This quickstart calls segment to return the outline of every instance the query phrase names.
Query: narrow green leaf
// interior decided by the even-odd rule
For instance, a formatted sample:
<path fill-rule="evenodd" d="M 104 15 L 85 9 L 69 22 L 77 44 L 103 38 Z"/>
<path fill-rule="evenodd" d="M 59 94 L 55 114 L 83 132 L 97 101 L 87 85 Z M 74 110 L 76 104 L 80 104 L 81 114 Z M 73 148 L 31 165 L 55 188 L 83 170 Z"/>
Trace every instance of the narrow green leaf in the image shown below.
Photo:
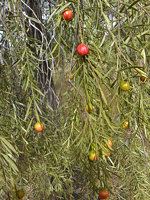
<path fill-rule="evenodd" d="M 62 17 L 60 16 L 59 15 L 56 23 L 56 27 L 59 27 Z"/>
<path fill-rule="evenodd" d="M 25 135 L 27 135 L 31 126 L 32 122 L 34 118 L 34 117 L 33 115 L 32 119 L 31 119 L 27 129 Z"/>
<path fill-rule="evenodd" d="M 2 146 L 4 146 L 2 147 L 3 151 L 7 151 L 7 154 L 9 152 L 9 153 L 12 153 L 11 150 L 8 147 L 7 145 L 5 145 L 6 144 L 1 141 Z M 3 148 L 3 147 L 5 147 Z"/>
<path fill-rule="evenodd" d="M 4 138 L 1 136 L 0 135 L 0 140 L 1 140 L 8 146 L 10 150 L 14 152 L 16 154 L 18 154 L 14 147 Z"/>
<path fill-rule="evenodd" d="M 53 49 L 48 55 L 49 58 L 50 56 L 50 55 L 54 53 L 57 48 L 57 47 L 59 44 L 58 42 Z"/>
<path fill-rule="evenodd" d="M 56 13 L 57 16 L 61 11 L 65 11 L 63 10 L 68 7 L 71 3 L 70 2 L 66 4 L 59 9 Z"/>
<path fill-rule="evenodd" d="M 107 101 L 104 94 L 102 89 L 101 89 L 100 85 L 98 85 L 102 96 L 102 98 L 105 104 L 107 105 Z"/>
<path fill-rule="evenodd" d="M 13 161 L 6 155 L 2 153 L 1 154 L 3 157 L 7 162 L 8 163 L 15 173 L 19 171 L 17 167 Z"/>
<path fill-rule="evenodd" d="M 40 89 L 35 87 L 35 86 L 32 85 L 33 89 L 37 91 L 38 93 L 44 97 L 46 96 L 41 92 L 41 90 Z"/>
<path fill-rule="evenodd" d="M 110 21 L 108 17 L 107 18 L 107 14 L 106 16 L 104 12 L 102 14 L 104 17 L 107 23 L 108 27 L 109 29 L 110 27 Z"/>
<path fill-rule="evenodd" d="M 130 36 L 129 35 L 123 43 L 124 44 L 128 44 L 129 40 L 130 40 Z"/>
<path fill-rule="evenodd" d="M 117 67 L 115 66 L 113 67 L 105 74 L 104 79 L 108 76 L 111 72 L 112 71 Z"/>
<path fill-rule="evenodd" d="M 29 97 L 28 101 L 27 110 L 24 120 L 25 122 L 29 114 L 30 108 L 32 104 L 32 99 Z"/>
<path fill-rule="evenodd" d="M 144 77 L 148 77 L 148 75 L 143 71 L 138 68 L 135 68 L 138 73 L 142 76 Z"/>
<path fill-rule="evenodd" d="M 131 3 L 127 9 L 129 9 L 135 5 L 136 3 L 140 1 L 141 0 L 135 0 L 135 1 Z"/>
<path fill-rule="evenodd" d="M 54 11 L 49 17 L 47 21 L 47 25 L 49 22 L 57 11 L 59 9 L 55 9 Z"/>
<path fill-rule="evenodd" d="M 146 58 L 145 49 L 143 49 L 141 53 L 142 57 L 143 57 L 144 65 L 146 64 Z"/>
<path fill-rule="evenodd" d="M 31 20 L 37 23 L 41 24 L 42 23 L 38 20 L 32 17 L 30 17 L 27 15 L 24 16 Z"/>
<path fill-rule="evenodd" d="M 42 116 L 42 114 L 41 109 L 40 109 L 38 104 L 35 100 L 34 102 L 36 106 L 36 107 Z"/>
<path fill-rule="evenodd" d="M 99 46 L 99 49 L 103 44 L 105 40 L 106 34 L 107 33 L 105 33 L 101 42 Z"/>

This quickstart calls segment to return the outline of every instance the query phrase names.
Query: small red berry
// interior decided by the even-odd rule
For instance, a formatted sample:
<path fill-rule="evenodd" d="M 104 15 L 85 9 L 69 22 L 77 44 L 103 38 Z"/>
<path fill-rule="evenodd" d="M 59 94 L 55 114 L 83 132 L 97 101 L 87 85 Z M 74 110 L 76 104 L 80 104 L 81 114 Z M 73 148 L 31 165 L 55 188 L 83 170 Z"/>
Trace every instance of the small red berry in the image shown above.
<path fill-rule="evenodd" d="M 63 16 L 66 21 L 67 21 L 71 20 L 73 16 L 73 12 L 69 9 L 65 9 L 63 12 Z"/>
<path fill-rule="evenodd" d="M 77 52 L 80 56 L 84 56 L 88 54 L 89 53 L 89 49 L 87 45 L 81 43 L 77 48 Z"/>
<path fill-rule="evenodd" d="M 106 199 L 109 195 L 109 193 L 107 189 L 105 188 L 104 188 L 100 190 L 99 193 L 99 197 L 102 199 Z"/>
<path fill-rule="evenodd" d="M 142 77 L 140 77 L 140 79 L 142 82 L 147 81 L 148 81 L 148 78 Z"/>

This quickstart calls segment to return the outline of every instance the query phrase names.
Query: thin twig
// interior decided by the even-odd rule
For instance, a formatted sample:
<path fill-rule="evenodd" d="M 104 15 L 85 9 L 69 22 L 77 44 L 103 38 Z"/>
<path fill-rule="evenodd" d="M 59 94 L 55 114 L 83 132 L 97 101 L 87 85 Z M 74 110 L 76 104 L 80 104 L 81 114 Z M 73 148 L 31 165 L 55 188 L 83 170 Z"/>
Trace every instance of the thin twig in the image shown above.
<path fill-rule="evenodd" d="M 145 9 L 144 7 L 143 9 L 143 5 L 142 7 L 138 1 L 137 5 L 138 3 L 139 7 L 141 7 L 148 16 L 150 17 L 150 15 Z"/>
<path fill-rule="evenodd" d="M 113 150 L 114 152 L 126 144 L 132 137 L 135 132 L 133 132 L 127 140 L 121 145 Z M 128 149 L 128 146 L 127 147 Z"/>
<path fill-rule="evenodd" d="M 74 51 L 75 51 L 75 44 L 76 44 L 77 32 L 78 32 L 78 23 L 76 23 L 75 36 L 74 36 L 74 43 L 73 42 L 72 53 L 71 53 L 70 66 L 69 66 L 69 81 L 71 76 L 71 68 L 72 68 L 73 56 L 74 56 Z M 69 92 L 69 84 L 68 84 L 68 86 L 67 86 L 67 92 Z M 70 83 L 68 82 L 68 83 Z"/>

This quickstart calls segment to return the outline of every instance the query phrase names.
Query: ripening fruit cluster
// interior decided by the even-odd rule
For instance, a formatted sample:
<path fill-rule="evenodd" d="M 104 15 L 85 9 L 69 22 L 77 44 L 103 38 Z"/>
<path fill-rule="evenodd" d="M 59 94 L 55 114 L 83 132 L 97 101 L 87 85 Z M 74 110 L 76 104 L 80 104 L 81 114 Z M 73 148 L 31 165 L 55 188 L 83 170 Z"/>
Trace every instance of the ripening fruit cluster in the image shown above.
<path fill-rule="evenodd" d="M 120 89 L 123 91 L 127 91 L 131 88 L 130 87 L 129 83 L 125 81 L 121 81 L 120 85 Z M 143 83 L 144 82 L 148 81 L 148 78 L 142 77 L 140 77 L 140 79 Z"/>
<path fill-rule="evenodd" d="M 110 151 L 111 153 L 110 147 L 114 146 L 113 145 L 113 143 L 109 138 L 107 144 L 105 144 L 105 146 L 107 150 L 107 152 L 102 152 L 102 151 L 100 148 L 97 153 L 96 151 L 96 147 L 95 143 L 92 144 L 89 153 L 89 160 L 93 162 L 93 161 L 97 161 L 98 157 L 105 155 L 105 157 L 111 156 L 110 155 Z M 77 50 L 78 55 L 79 55 L 82 57 L 84 57 L 88 55 L 89 53 L 89 47 L 86 45 L 82 43 L 78 45 Z M 69 21 L 73 18 L 73 11 L 67 8 L 63 11 L 63 16 L 64 20 Z M 102 188 L 99 192 L 99 197 L 102 199 L 106 199 L 109 195 L 109 193 L 107 189 L 106 188 Z M 130 88 L 130 84 L 127 82 L 123 80 L 120 84 L 120 90 L 124 91 L 128 91 Z M 37 122 L 34 127 L 37 132 L 42 132 L 44 128 L 44 126 L 42 123 L 38 122 Z M 89 114 L 93 109 L 93 106 L 90 102 L 86 104 L 86 110 Z M 121 127 L 124 131 L 128 126 L 128 121 L 125 121 L 121 126 Z M 74 76 L 73 73 L 70 73 L 70 76 L 68 73 L 66 77 L 71 80 L 75 77 Z M 148 81 L 148 78 L 142 77 L 140 77 L 140 80 L 143 82 Z M 21 195 L 18 197 L 21 198 L 24 196 L 22 195 Z M 23 195 L 23 192 L 22 193 Z"/>
<path fill-rule="evenodd" d="M 89 49 L 88 46 L 82 43 L 77 47 L 77 52 L 80 56 L 84 56 L 88 54 L 89 53 Z M 73 15 L 73 14 L 72 10 L 68 9 L 67 7 L 63 12 L 63 16 L 64 20 L 69 21 L 72 19 Z M 71 80 L 75 77 L 73 76 L 74 75 L 70 76 L 70 80 Z M 67 74 L 67 78 L 69 78 L 69 74 Z"/>
<path fill-rule="evenodd" d="M 107 153 L 105 152 L 102 153 L 102 150 L 99 149 L 98 152 L 98 156 L 96 151 L 96 147 L 95 143 L 92 144 L 89 152 L 89 160 L 92 161 L 96 161 L 98 157 L 100 157 L 103 153 L 107 158 L 110 154 L 110 151 L 109 146 L 112 147 L 113 143 L 111 140 L 108 140 L 108 146 L 106 143 L 105 146 L 107 149 Z M 82 43 L 80 44 L 79 44 L 77 48 L 77 52 L 81 57 L 85 57 L 87 54 L 88 56 L 89 50 L 88 46 Z M 70 21 L 71 20 L 73 16 L 73 12 L 69 9 L 65 9 L 63 12 L 63 17 L 66 21 Z M 105 188 L 104 188 L 99 191 L 99 195 L 101 199 L 106 199 L 108 197 L 109 193 L 107 189 Z M 86 110 L 89 114 L 93 109 L 93 106 L 90 102 L 86 104 Z M 69 74 L 67 74 L 67 78 L 70 78 L 71 81 L 74 77 L 74 76 L 71 72 L 69 77 Z"/>
<path fill-rule="evenodd" d="M 99 149 L 97 154 L 96 152 L 96 145 L 94 142 L 91 146 L 89 153 L 89 160 L 93 162 L 93 161 L 97 161 L 97 158 L 101 156 L 102 155 L 102 151 L 103 150 Z M 103 189 L 99 190 L 99 197 L 102 199 L 106 199 L 109 195 L 109 193 L 107 189 L 105 188 L 101 188 Z M 109 146 L 111 147 L 113 146 L 113 142 L 109 139 L 108 140 L 108 144 L 105 143 L 105 147 L 106 147 L 108 151 L 106 154 L 104 151 L 104 154 L 107 158 L 110 154 L 110 151 Z"/>
<path fill-rule="evenodd" d="M 89 152 L 89 160 L 92 161 L 96 161 L 98 157 L 102 156 L 103 154 L 107 157 L 110 156 L 110 150 L 109 146 L 112 147 L 113 146 L 113 142 L 109 139 L 108 140 L 108 146 L 105 142 L 105 147 L 107 148 L 107 152 L 102 152 L 101 148 L 100 150 L 99 148 L 98 153 L 96 153 L 96 145 L 94 142 L 91 146 Z"/>

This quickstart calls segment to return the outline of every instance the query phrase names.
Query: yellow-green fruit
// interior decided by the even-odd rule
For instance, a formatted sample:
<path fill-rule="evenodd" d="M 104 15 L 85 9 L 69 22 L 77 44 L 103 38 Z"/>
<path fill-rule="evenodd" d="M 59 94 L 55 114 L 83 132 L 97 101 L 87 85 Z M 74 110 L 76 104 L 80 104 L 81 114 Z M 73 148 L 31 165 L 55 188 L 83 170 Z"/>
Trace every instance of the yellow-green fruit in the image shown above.
<path fill-rule="evenodd" d="M 120 89 L 123 91 L 127 91 L 131 88 L 130 87 L 129 83 L 125 81 L 121 81 L 120 85 Z"/>
<path fill-rule="evenodd" d="M 128 126 L 128 121 L 125 121 L 124 124 L 127 129 Z"/>
<path fill-rule="evenodd" d="M 128 126 L 128 121 L 126 121 L 121 125 L 121 129 L 125 130 Z"/>
<path fill-rule="evenodd" d="M 90 153 L 89 158 L 89 160 L 94 161 L 98 160 L 97 159 L 96 153 L 97 152 L 93 151 L 88 152 Z"/>
<path fill-rule="evenodd" d="M 25 192 L 21 189 L 17 191 L 16 196 L 20 199 L 24 197 L 25 196 Z"/>
<path fill-rule="evenodd" d="M 92 111 L 93 107 L 93 105 L 91 104 L 88 105 L 87 103 L 86 108 L 87 112 L 88 112 Z"/>

